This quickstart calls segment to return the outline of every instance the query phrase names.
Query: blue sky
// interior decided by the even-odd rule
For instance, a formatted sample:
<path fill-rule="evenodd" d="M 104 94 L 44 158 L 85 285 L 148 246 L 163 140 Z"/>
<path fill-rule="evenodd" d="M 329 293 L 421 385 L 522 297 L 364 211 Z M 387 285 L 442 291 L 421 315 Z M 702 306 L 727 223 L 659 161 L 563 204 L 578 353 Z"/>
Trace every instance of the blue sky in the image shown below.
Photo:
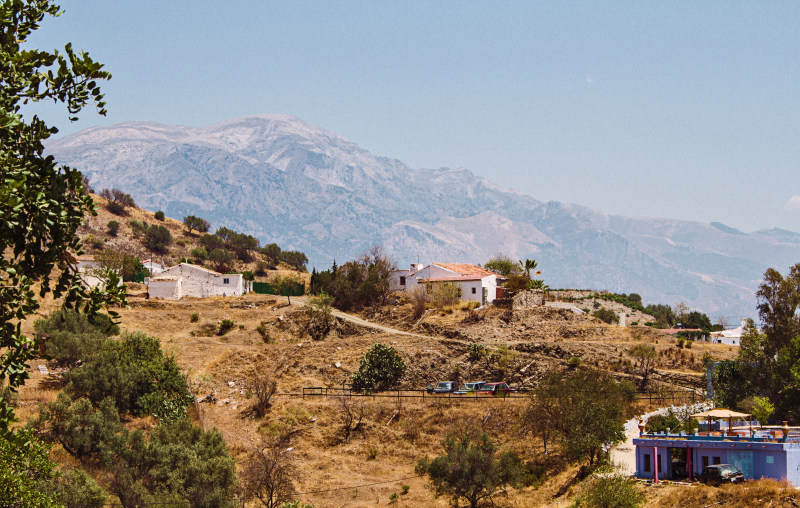
<path fill-rule="evenodd" d="M 89 113 L 73 125 L 47 107 L 39 111 L 67 134 L 90 126 L 137 120 L 197 126 L 251 114 L 287 113 L 322 126 L 379 155 L 397 158 L 413 167 L 465 167 L 498 184 L 525 192 L 539 199 L 572 202 L 616 214 L 722 222 L 745 231 L 775 227 L 800 230 L 800 2 L 389 2 L 147 1 L 125 2 L 64 0 L 62 17 L 47 20 L 32 41 L 37 48 L 62 47 L 68 40 L 105 64 L 114 77 L 105 87 L 110 110 L 107 119 Z"/>

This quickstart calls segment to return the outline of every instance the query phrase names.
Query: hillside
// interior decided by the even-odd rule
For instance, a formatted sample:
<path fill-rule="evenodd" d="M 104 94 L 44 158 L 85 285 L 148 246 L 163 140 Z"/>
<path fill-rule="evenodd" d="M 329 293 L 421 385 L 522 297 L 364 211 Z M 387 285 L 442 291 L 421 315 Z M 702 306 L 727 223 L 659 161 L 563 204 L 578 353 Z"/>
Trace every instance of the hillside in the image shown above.
<path fill-rule="evenodd" d="M 294 481 L 300 498 L 317 506 L 364 506 L 389 503 L 391 495 L 410 487 L 399 501 L 407 506 L 448 506 L 446 498 L 436 499 L 414 470 L 417 459 L 441 453 L 440 440 L 458 425 L 475 425 L 529 462 L 541 465 L 540 478 L 534 485 L 510 490 L 507 498 L 496 498 L 501 506 L 558 506 L 569 502 L 580 491 L 580 483 L 569 488 L 577 469 L 543 453 L 539 442 L 519 434 L 516 421 L 527 403 L 527 398 L 493 399 L 406 398 L 384 397 L 353 399 L 303 396 L 303 387 L 337 388 L 348 382 L 364 352 L 377 341 L 397 348 L 408 367 L 398 388 L 415 391 L 434 381 L 503 380 L 522 388 L 533 388 L 546 372 L 571 370 L 577 357 L 581 367 L 608 371 L 618 379 L 636 380 L 638 375 L 627 351 L 635 344 L 653 344 L 660 356 L 651 388 L 665 390 L 702 388 L 704 381 L 701 359 L 706 352 L 719 359 L 732 357 L 736 351 L 730 346 L 696 343 L 689 349 L 678 348 L 676 340 L 653 328 L 613 326 L 567 309 L 536 307 L 510 312 L 493 308 L 475 311 L 460 305 L 428 314 L 418 326 L 409 302 L 399 297 L 387 305 L 361 313 L 361 317 L 413 335 L 365 328 L 339 318 L 325 341 L 312 341 L 307 332 L 308 316 L 303 307 L 307 298 L 287 298 L 251 294 L 238 298 L 185 299 L 168 302 L 132 295 L 128 309 L 120 309 L 122 327 L 158 337 L 165 351 L 175 356 L 188 378 L 198 402 L 194 420 L 205 428 L 219 428 L 241 471 L 247 455 L 263 436 L 287 432 L 296 471 Z M 18 414 L 23 421 L 36 413 L 36 403 L 54 400 L 58 384 L 34 367 L 31 381 L 22 390 Z M 252 385 L 255 373 L 277 381 L 278 393 L 264 419 L 250 415 Z M 139 239 L 122 233 L 104 244 L 146 254 Z M 175 237 L 186 241 L 169 254 L 176 259 L 194 244 L 182 233 L 179 221 L 163 220 Z M 362 425 L 347 438 L 343 435 L 347 412 L 362 414 Z M 99 217 L 92 218 L 84 233 L 98 235 L 110 217 L 101 209 Z M 219 337 L 212 332 L 225 319 L 234 321 L 233 330 Z M 74 459 L 57 446 L 51 456 L 65 464 L 74 464 Z M 128 426 L 152 430 L 153 418 L 129 420 Z M 132 209 L 129 217 L 144 221 L 153 216 L 151 211 Z M 647 492 L 652 503 L 672 491 Z M 637 414 L 653 406 L 645 400 L 634 407 Z M 55 308 L 54 302 L 47 301 L 39 317 Z M 471 350 L 476 343 L 487 353 L 476 357 Z M 666 405 L 674 401 L 668 398 L 651 404 Z M 33 318 L 24 323 L 30 333 Z"/>
<path fill-rule="evenodd" d="M 400 263 L 442 261 L 483 263 L 500 250 L 514 258 L 538 260 L 548 284 L 554 288 L 593 288 L 618 292 L 638 291 L 646 301 L 673 305 L 681 300 L 713 317 L 724 313 L 732 322 L 754 314 L 754 291 L 767 267 L 785 269 L 800 259 L 800 234 L 771 230 L 743 233 L 723 224 L 615 216 L 573 204 L 546 202 L 497 186 L 465 169 L 412 169 L 397 160 L 376 156 L 333 133 L 286 115 L 262 115 L 230 120 L 201 128 L 132 122 L 93 128 L 52 141 L 47 148 L 60 160 L 83 171 L 97 189 L 117 187 L 131 194 L 141 205 L 179 218 L 191 214 L 280 245 L 307 253 L 314 267 L 326 269 L 334 258 L 351 258 L 379 243 Z"/>

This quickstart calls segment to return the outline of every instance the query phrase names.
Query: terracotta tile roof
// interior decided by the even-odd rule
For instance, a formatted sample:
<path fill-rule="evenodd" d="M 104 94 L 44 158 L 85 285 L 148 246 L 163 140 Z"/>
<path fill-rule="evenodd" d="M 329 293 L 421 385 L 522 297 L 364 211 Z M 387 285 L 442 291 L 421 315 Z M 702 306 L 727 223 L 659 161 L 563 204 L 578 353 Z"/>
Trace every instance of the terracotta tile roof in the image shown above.
<path fill-rule="evenodd" d="M 470 275 L 471 276 L 477 276 L 480 278 L 492 275 L 496 275 L 495 273 L 473 264 L 461 263 L 439 263 L 437 262 L 433 264 L 464 276 Z"/>
<path fill-rule="evenodd" d="M 483 278 L 480 276 L 475 276 L 463 275 L 465 276 L 443 277 L 438 277 L 422 279 L 417 280 L 420 282 L 434 282 L 457 281 L 471 281 L 480 280 Z"/>

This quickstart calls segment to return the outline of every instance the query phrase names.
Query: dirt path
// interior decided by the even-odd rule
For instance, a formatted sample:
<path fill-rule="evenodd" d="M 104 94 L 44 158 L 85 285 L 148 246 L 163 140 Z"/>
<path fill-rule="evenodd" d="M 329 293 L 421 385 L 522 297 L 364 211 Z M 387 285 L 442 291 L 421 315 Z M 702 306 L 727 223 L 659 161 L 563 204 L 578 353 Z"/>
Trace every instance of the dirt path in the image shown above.
<path fill-rule="evenodd" d="M 387 333 L 427 339 L 434 339 L 434 337 L 400 330 L 388 327 L 368 321 L 356 316 L 345 313 L 336 309 L 332 308 L 332 315 L 338 318 L 345 320 L 354 324 L 360 326 L 380 331 Z M 290 303 L 294 306 L 301 306 L 305 305 L 309 297 L 303 296 L 301 297 L 293 297 Z"/>

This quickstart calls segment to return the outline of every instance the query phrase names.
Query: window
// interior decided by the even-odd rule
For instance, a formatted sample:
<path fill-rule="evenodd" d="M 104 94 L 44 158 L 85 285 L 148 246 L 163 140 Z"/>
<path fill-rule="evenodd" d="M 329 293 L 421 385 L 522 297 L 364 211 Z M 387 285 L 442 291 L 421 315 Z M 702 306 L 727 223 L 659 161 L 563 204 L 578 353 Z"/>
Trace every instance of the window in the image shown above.
<path fill-rule="evenodd" d="M 406 285 L 406 277 L 404 276 L 400 276 L 399 283 L 402 286 Z"/>
<path fill-rule="evenodd" d="M 707 456 L 702 456 L 702 464 L 703 468 L 707 467 L 709 464 L 709 457 Z"/>
<path fill-rule="evenodd" d="M 474 286 L 472 289 L 472 294 L 476 294 L 476 289 Z"/>
<path fill-rule="evenodd" d="M 716 456 L 714 457 L 713 458 L 713 464 L 716 465 L 721 464 L 721 457 L 717 456 Z"/>
<path fill-rule="evenodd" d="M 644 472 L 647 473 L 651 472 L 651 463 L 652 465 L 651 459 L 651 455 L 649 454 L 644 454 Z"/>
<path fill-rule="evenodd" d="M 769 464 L 774 464 L 774 456 L 770 455 L 767 455 L 766 458 L 766 463 Z"/>
<path fill-rule="evenodd" d="M 223 284 L 229 284 L 229 280 L 231 279 L 225 278 L 223 280 Z"/>

